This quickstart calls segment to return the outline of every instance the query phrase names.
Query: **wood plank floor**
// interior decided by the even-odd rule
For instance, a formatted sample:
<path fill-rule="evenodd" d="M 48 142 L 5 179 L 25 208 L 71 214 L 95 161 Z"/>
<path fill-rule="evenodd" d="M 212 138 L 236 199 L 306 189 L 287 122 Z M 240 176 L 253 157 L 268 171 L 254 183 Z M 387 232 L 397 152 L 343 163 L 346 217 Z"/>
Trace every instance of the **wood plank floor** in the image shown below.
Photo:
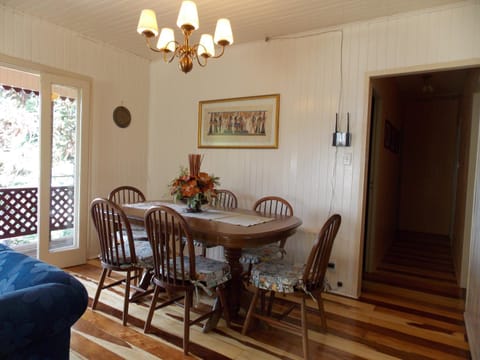
<path fill-rule="evenodd" d="M 462 289 L 458 287 L 455 275 L 449 238 L 445 236 L 407 232 L 399 232 L 376 271 L 368 274 L 364 274 L 364 279 L 410 289 L 437 294 L 449 297 L 458 298 L 464 298 L 464 293 Z"/>
<path fill-rule="evenodd" d="M 377 275 L 377 279 L 364 279 L 362 295 L 358 300 L 331 294 L 324 294 L 329 331 L 326 335 L 319 332 L 319 319 L 313 311 L 309 316 L 310 330 L 310 349 L 313 359 L 469 359 L 469 351 L 465 336 L 463 317 L 464 304 L 463 299 L 428 289 L 409 288 L 389 283 Z M 149 303 L 131 304 L 128 327 L 121 326 L 122 288 L 102 291 L 100 307 L 94 311 L 89 308 L 79 321 L 72 327 L 71 359 L 175 359 L 184 358 L 182 348 L 182 309 L 173 305 L 165 310 L 157 310 L 154 319 L 154 333 L 146 335 L 142 330 Z M 202 333 L 200 326 L 191 328 L 192 349 L 189 358 L 210 359 L 302 359 L 301 335 L 281 330 L 259 326 L 249 332 L 248 336 L 242 336 L 240 324 L 235 324 L 229 329 L 221 319 L 218 328 L 207 334 Z M 91 261 L 87 264 L 67 269 L 83 281 L 92 299 L 100 272 L 99 261 Z M 436 269 L 426 271 L 426 277 L 435 276 Z M 405 264 L 397 264 L 404 273 Z"/>

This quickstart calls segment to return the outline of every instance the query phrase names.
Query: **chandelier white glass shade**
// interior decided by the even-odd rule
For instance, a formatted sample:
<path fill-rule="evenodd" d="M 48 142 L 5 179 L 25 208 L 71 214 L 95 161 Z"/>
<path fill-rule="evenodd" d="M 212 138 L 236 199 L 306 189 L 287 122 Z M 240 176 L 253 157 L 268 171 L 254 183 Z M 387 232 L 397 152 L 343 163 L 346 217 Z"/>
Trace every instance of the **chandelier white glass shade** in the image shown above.
<path fill-rule="evenodd" d="M 218 20 L 215 31 L 214 36 L 207 34 L 202 34 L 199 43 L 192 45 L 189 42 L 191 34 L 200 27 L 196 5 L 193 1 L 183 1 L 179 13 L 177 21 L 177 26 L 181 29 L 184 36 L 183 44 L 176 41 L 174 37 L 174 31 L 170 28 L 163 28 L 159 34 L 155 11 L 148 9 L 142 10 L 137 28 L 137 32 L 145 36 L 148 48 L 153 51 L 163 53 L 163 59 L 167 62 L 172 62 L 175 57 L 179 57 L 179 69 L 185 73 L 191 72 L 195 59 L 201 67 L 206 66 L 208 58 L 220 58 L 224 53 L 225 47 L 233 43 L 233 36 L 229 20 L 224 18 Z M 220 53 L 216 56 L 215 44 L 221 47 Z M 152 45 L 152 40 L 158 36 L 157 45 Z"/>

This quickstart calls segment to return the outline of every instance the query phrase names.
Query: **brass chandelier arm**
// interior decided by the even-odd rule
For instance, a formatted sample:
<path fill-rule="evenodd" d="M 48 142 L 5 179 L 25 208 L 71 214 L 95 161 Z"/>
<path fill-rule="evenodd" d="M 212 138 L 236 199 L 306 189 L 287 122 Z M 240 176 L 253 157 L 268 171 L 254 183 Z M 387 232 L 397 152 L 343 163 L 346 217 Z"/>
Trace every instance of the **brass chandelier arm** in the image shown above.
<path fill-rule="evenodd" d="M 147 47 L 151 50 L 155 52 L 162 52 L 164 51 L 157 48 L 154 46 L 152 46 L 150 40 L 153 36 L 149 36 L 145 35 L 146 43 Z"/>
<path fill-rule="evenodd" d="M 176 51 L 173 52 L 169 51 L 163 51 L 163 60 L 167 63 L 171 63 L 176 56 L 178 56 Z M 169 59 L 167 55 L 170 54 L 171 52 L 171 55 Z"/>
<path fill-rule="evenodd" d="M 198 53 L 198 48 L 202 47 L 205 51 L 206 53 L 207 49 L 201 44 L 197 44 L 193 46 L 194 54 L 195 59 L 196 57 L 197 62 L 201 67 L 205 67 L 207 64 L 208 59 L 215 59 L 219 58 L 224 54 L 225 46 L 221 46 L 221 50 L 220 54 L 213 56 L 203 55 L 199 56 Z M 200 58 L 202 58 L 204 62 L 202 62 Z"/>
<path fill-rule="evenodd" d="M 219 58 L 224 54 L 225 46 L 222 46 L 221 49 L 221 53 L 210 58 L 216 59 Z"/>
<path fill-rule="evenodd" d="M 146 35 L 146 43 L 148 48 L 154 52 L 163 53 L 163 60 L 168 63 L 171 63 L 176 56 L 179 56 L 177 50 L 179 49 L 180 45 L 177 41 L 172 41 L 167 44 L 166 49 L 170 43 L 174 43 L 175 45 L 175 51 L 172 52 L 172 51 L 164 49 L 160 49 L 155 46 L 152 45 L 150 39 L 153 37 L 147 37 Z M 169 59 L 168 54 L 172 53 Z"/>
<path fill-rule="evenodd" d="M 198 56 L 198 54 L 195 54 L 195 57 L 199 66 L 204 67 L 208 64 L 207 63 L 208 57 L 206 56 Z M 202 58 L 204 62 L 202 64 L 202 60 L 201 62 L 200 57 Z"/>

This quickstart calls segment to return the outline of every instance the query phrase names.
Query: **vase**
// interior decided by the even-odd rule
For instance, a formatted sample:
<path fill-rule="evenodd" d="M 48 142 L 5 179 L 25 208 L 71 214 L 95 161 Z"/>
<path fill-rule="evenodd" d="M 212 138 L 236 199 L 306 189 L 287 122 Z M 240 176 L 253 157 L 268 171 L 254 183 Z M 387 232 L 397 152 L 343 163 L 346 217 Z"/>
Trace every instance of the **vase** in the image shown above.
<path fill-rule="evenodd" d="M 195 213 L 202 212 L 201 204 L 202 206 L 202 204 L 200 200 L 194 199 L 191 199 L 187 200 L 187 206 L 186 211 L 191 213 Z"/>

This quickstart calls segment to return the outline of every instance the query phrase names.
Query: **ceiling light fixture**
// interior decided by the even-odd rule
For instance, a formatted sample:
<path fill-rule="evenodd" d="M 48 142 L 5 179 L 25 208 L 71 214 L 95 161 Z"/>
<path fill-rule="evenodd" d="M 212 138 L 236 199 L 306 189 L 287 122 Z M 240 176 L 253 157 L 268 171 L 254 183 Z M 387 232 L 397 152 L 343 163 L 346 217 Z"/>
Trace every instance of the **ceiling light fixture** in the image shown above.
<path fill-rule="evenodd" d="M 153 51 L 163 53 L 163 58 L 165 62 L 171 63 L 175 57 L 179 57 L 179 67 L 182 72 L 187 73 L 192 70 L 194 59 L 203 67 L 206 66 L 208 58 L 220 58 L 224 53 L 225 47 L 233 43 L 233 37 L 229 19 L 223 18 L 218 20 L 215 31 L 214 38 L 209 34 L 202 34 L 199 43 L 192 45 L 189 44 L 189 39 L 194 30 L 199 29 L 199 24 L 197 8 L 193 1 L 183 1 L 179 13 L 177 21 L 177 26 L 182 30 L 184 37 L 183 45 L 176 41 L 175 42 L 173 29 L 169 28 L 162 28 L 156 47 L 151 44 L 152 38 L 158 37 L 158 28 L 155 11 L 148 9 L 142 10 L 137 28 L 137 32 L 145 36 L 148 48 Z M 221 52 L 215 56 L 215 47 L 214 43 L 221 47 Z"/>

